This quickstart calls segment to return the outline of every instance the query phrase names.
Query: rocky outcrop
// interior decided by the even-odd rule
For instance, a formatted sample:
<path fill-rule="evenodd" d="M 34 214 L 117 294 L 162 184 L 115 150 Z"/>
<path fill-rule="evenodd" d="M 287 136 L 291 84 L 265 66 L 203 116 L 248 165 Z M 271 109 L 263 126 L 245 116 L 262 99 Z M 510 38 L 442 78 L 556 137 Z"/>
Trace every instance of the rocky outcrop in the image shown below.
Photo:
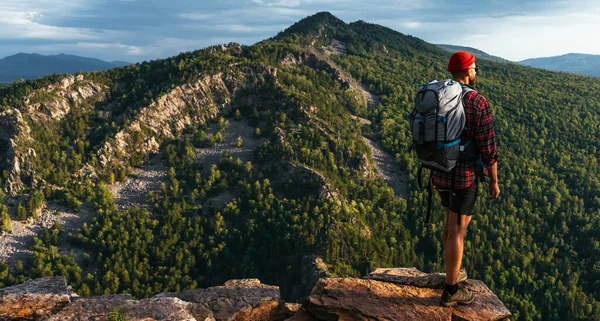
<path fill-rule="evenodd" d="M 9 175 L 8 180 L 5 186 L 5 190 L 9 195 L 16 196 L 18 192 L 24 188 L 22 179 L 22 175 L 32 176 L 33 174 L 26 164 L 30 164 L 36 156 L 35 151 L 29 147 L 32 140 L 30 127 L 24 119 L 20 111 L 14 108 L 10 108 L 0 113 L 0 169 L 8 171 Z"/>
<path fill-rule="evenodd" d="M 306 313 L 301 318 L 305 320 L 435 320 L 494 321 L 507 320 L 511 315 L 503 304 L 481 281 L 467 280 L 465 286 L 476 293 L 475 301 L 469 305 L 452 308 L 446 308 L 440 305 L 441 285 L 444 280 L 443 275 L 437 274 L 429 275 L 414 269 L 381 269 L 368 276 L 370 279 L 333 278 L 321 279 L 302 308 Z M 385 279 L 392 282 L 377 281 L 372 278 Z"/>
<path fill-rule="evenodd" d="M 57 314 L 51 317 L 48 321 L 73 321 L 106 320 L 112 314 L 114 320 L 116 315 L 122 315 L 126 320 L 133 321 L 151 320 L 178 321 L 214 321 L 212 312 L 197 304 L 183 301 L 177 298 L 168 297 L 139 300 L 133 300 L 127 296 L 101 296 L 97 297 L 82 298 L 78 299 Z"/>
<path fill-rule="evenodd" d="M 445 273 L 424 273 L 415 268 L 380 268 L 369 274 L 364 279 L 369 279 L 400 284 L 423 288 L 442 289 L 445 281 Z"/>
<path fill-rule="evenodd" d="M 106 94 L 108 87 L 103 85 L 94 83 L 93 81 L 85 80 L 83 75 L 69 76 L 54 84 L 49 85 L 44 88 L 37 90 L 28 96 L 24 97 L 25 109 L 27 113 L 32 120 L 39 123 L 45 123 L 51 121 L 57 121 L 63 118 L 70 112 L 72 107 L 76 108 L 82 105 L 86 100 L 101 101 L 106 99 Z"/>
<path fill-rule="evenodd" d="M 0 319 L 5 318 L 13 318 L 19 320 L 41 320 L 59 311 L 70 302 L 70 297 L 65 278 L 63 277 L 48 277 L 29 281 L 22 284 L 0 289 Z"/>
<path fill-rule="evenodd" d="M 376 270 L 364 279 L 327 277 L 317 272 L 320 278 L 303 305 L 281 301 L 279 287 L 262 284 L 258 279 L 231 280 L 220 286 L 203 289 L 195 289 L 177 293 L 162 293 L 150 299 L 135 300 L 129 295 L 113 295 L 81 298 L 69 293 L 64 277 L 49 277 L 27 282 L 21 285 L 0 289 L 0 320 L 96 321 L 115 320 L 144 321 L 274 321 L 389 320 L 414 320 L 507 321 L 511 314 L 499 299 L 481 281 L 467 280 L 464 285 L 476 293 L 475 301 L 470 305 L 451 308 L 442 307 L 439 302 L 444 275 L 439 273 L 429 274 L 413 269 L 394 268 Z M 319 260 L 315 260 L 316 266 L 323 263 Z"/>
<path fill-rule="evenodd" d="M 159 144 L 154 138 L 165 139 L 172 138 L 179 134 L 188 126 L 193 123 L 199 124 L 214 116 L 230 102 L 231 98 L 230 88 L 235 85 L 235 80 L 220 74 L 202 79 L 197 82 L 176 87 L 153 103 L 141 110 L 135 120 L 125 129 L 117 133 L 113 139 L 108 140 L 98 152 L 100 164 L 103 168 L 114 163 L 127 161 L 133 150 L 144 153 L 158 152 Z M 139 135 L 144 141 L 136 143 L 134 138 Z"/>
<path fill-rule="evenodd" d="M 308 295 L 320 279 L 329 277 L 333 276 L 329 272 L 327 266 L 321 257 L 312 256 L 308 256 L 303 258 L 302 267 L 302 272 L 303 277 L 293 289 L 291 296 L 293 299 L 302 301 L 306 299 L 307 293 Z"/>
<path fill-rule="evenodd" d="M 188 302 L 196 303 L 205 308 L 214 312 L 214 318 L 218 321 L 243 321 L 250 320 L 265 321 L 270 320 L 274 321 L 279 320 L 283 320 L 291 316 L 290 310 L 280 298 L 279 288 L 275 286 L 265 285 L 261 283 L 258 279 L 246 279 L 244 280 L 234 280 L 226 282 L 224 286 L 219 286 L 206 289 L 195 289 L 186 291 L 179 293 L 163 293 L 155 297 L 176 297 Z"/>
<path fill-rule="evenodd" d="M 243 84 L 244 78 L 254 76 L 255 71 L 248 71 L 247 73 L 234 76 L 222 73 L 206 77 L 196 82 L 178 86 L 148 106 L 141 110 L 134 121 L 125 129 L 117 133 L 114 138 L 107 141 L 98 153 L 100 164 L 104 169 L 111 164 L 127 161 L 133 152 L 151 153 L 158 152 L 160 141 L 164 139 L 172 139 L 179 136 L 185 129 L 192 125 L 199 125 L 215 117 L 230 106 L 235 94 Z M 274 70 L 266 67 L 262 74 L 273 74 Z M 138 141 L 141 136 L 143 141 Z"/>
<path fill-rule="evenodd" d="M 37 155 L 31 145 L 32 140 L 30 127 L 23 118 L 23 113 L 35 123 L 46 124 L 61 120 L 74 108 L 78 108 L 82 106 L 93 106 L 93 104 L 84 105 L 84 102 L 95 102 L 105 100 L 108 87 L 84 79 L 83 75 L 67 77 L 56 83 L 35 91 L 16 104 L 21 109 L 9 108 L 0 113 L 0 170 L 6 170 L 10 173 L 5 186 L 5 191 L 12 196 L 16 196 L 27 184 L 36 188 L 38 181 L 35 172 L 29 166 Z"/>
<path fill-rule="evenodd" d="M 279 287 L 262 284 L 258 279 L 231 280 L 220 286 L 203 289 L 195 289 L 177 293 L 162 293 L 152 298 L 135 300 L 129 294 L 88 297 L 80 297 L 70 293 L 64 277 L 48 277 L 26 282 L 20 285 L 0 289 L 0 320 L 37 320 L 60 321 L 82 321 L 93 320 L 102 321 L 120 318 L 131 321 L 213 321 L 217 320 L 230 321 L 248 321 L 252 320 L 281 321 L 290 317 L 301 308 L 299 304 L 287 304 L 280 299 Z"/>

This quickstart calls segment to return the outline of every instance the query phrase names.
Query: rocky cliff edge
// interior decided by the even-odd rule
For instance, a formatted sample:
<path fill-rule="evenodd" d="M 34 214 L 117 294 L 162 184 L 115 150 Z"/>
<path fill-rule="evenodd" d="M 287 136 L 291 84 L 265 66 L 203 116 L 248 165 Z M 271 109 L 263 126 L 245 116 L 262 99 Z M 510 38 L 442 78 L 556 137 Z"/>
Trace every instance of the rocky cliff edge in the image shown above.
<path fill-rule="evenodd" d="M 21 320 L 78 321 L 82 320 L 175 321 L 243 321 L 258 320 L 262 321 L 345 320 L 421 320 L 506 321 L 511 315 L 502 302 L 481 281 L 467 280 L 465 285 L 476 292 L 476 299 L 471 305 L 454 308 L 445 308 L 438 304 L 445 275 L 439 273 L 427 274 L 412 268 L 377 269 L 363 279 L 349 278 L 321 278 L 304 304 L 286 303 L 280 299 L 279 287 L 262 284 L 258 279 L 231 280 L 220 286 L 203 289 L 194 289 L 176 293 L 163 293 L 147 299 L 135 300 L 129 295 L 119 295 L 80 297 L 70 291 L 64 277 L 49 277 L 28 281 L 22 284 L 0 289 L 0 320 Z"/>

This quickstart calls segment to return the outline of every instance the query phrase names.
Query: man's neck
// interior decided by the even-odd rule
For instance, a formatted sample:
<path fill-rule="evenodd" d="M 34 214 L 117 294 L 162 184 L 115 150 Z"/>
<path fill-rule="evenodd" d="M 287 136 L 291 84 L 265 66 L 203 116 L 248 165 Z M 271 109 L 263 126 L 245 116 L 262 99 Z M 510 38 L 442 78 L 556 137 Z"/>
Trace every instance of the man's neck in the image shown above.
<path fill-rule="evenodd" d="M 470 85 L 468 76 L 467 78 L 458 78 L 452 79 L 455 81 L 466 85 Z"/>

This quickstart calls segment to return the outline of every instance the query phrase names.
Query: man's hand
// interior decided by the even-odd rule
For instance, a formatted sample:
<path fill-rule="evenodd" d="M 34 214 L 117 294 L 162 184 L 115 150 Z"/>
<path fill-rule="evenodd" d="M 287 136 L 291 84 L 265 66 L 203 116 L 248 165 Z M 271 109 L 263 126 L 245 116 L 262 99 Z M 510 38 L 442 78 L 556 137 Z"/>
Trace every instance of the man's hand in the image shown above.
<path fill-rule="evenodd" d="M 487 199 L 493 200 L 498 198 L 500 193 L 500 191 L 499 186 L 497 181 L 490 181 L 489 186 L 489 198 Z"/>

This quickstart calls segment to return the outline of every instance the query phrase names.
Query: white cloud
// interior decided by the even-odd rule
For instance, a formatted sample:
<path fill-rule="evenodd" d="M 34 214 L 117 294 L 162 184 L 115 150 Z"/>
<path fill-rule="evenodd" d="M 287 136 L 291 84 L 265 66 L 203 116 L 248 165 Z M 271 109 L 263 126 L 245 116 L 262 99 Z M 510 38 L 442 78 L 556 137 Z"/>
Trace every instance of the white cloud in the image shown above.
<path fill-rule="evenodd" d="M 251 3 L 267 6 L 272 6 L 293 7 L 297 7 L 301 5 L 307 4 L 311 4 L 313 0 L 250 0 Z"/>
<path fill-rule="evenodd" d="M 95 39 L 98 37 L 96 33 L 90 29 L 80 28 L 58 27 L 37 22 L 43 15 L 37 12 L 21 11 L 3 11 L 0 11 L 0 39 L 21 39 L 26 38 L 59 40 L 70 39 Z"/>
<path fill-rule="evenodd" d="M 180 16 L 180 17 L 185 19 L 203 21 L 212 20 L 219 17 L 218 15 L 213 14 L 193 13 L 183 13 L 178 15 Z"/>
<path fill-rule="evenodd" d="M 75 45 L 82 48 L 105 49 L 111 49 L 124 50 L 126 55 L 138 56 L 145 55 L 142 49 L 136 46 L 125 45 L 118 43 L 96 43 L 84 42 L 80 42 Z"/>
<path fill-rule="evenodd" d="M 276 32 L 288 26 L 276 25 L 266 25 L 262 26 L 243 24 L 217 24 L 215 25 L 211 25 L 206 27 L 207 29 L 211 29 L 231 32 L 238 33 L 250 33 L 271 32 Z"/>
<path fill-rule="evenodd" d="M 502 4 L 492 1 L 466 0 L 462 1 L 362 0 L 223 0 L 206 2 L 147 0 L 142 1 L 132 0 L 2 0 L 0 19 L 0 53 L 9 54 L 28 49 L 48 53 L 60 51 L 119 58 L 150 59 L 167 56 L 220 43 L 236 42 L 250 44 L 275 35 L 299 20 L 320 11 L 328 11 L 347 22 L 362 20 L 392 28 L 421 38 L 429 42 L 469 46 L 512 60 L 574 52 L 600 54 L 600 42 L 595 41 L 595 30 L 600 28 L 600 3 L 596 0 L 565 1 L 561 0 L 535 1 L 507 0 Z"/>
<path fill-rule="evenodd" d="M 542 16 L 515 16 L 505 19 L 493 21 L 489 19 L 481 19 L 473 21 L 474 25 L 487 26 L 480 29 L 487 31 L 472 34 L 459 38 L 463 45 L 467 45 L 510 60 L 517 61 L 523 60 L 528 58 L 559 55 L 575 52 L 579 53 L 600 54 L 600 45 L 599 41 L 594 41 L 596 30 L 600 30 L 599 8 L 588 8 L 585 12 L 559 13 Z"/>
<path fill-rule="evenodd" d="M 411 29 L 416 29 L 422 26 L 420 22 L 404 22 L 403 24 L 406 28 Z"/>

